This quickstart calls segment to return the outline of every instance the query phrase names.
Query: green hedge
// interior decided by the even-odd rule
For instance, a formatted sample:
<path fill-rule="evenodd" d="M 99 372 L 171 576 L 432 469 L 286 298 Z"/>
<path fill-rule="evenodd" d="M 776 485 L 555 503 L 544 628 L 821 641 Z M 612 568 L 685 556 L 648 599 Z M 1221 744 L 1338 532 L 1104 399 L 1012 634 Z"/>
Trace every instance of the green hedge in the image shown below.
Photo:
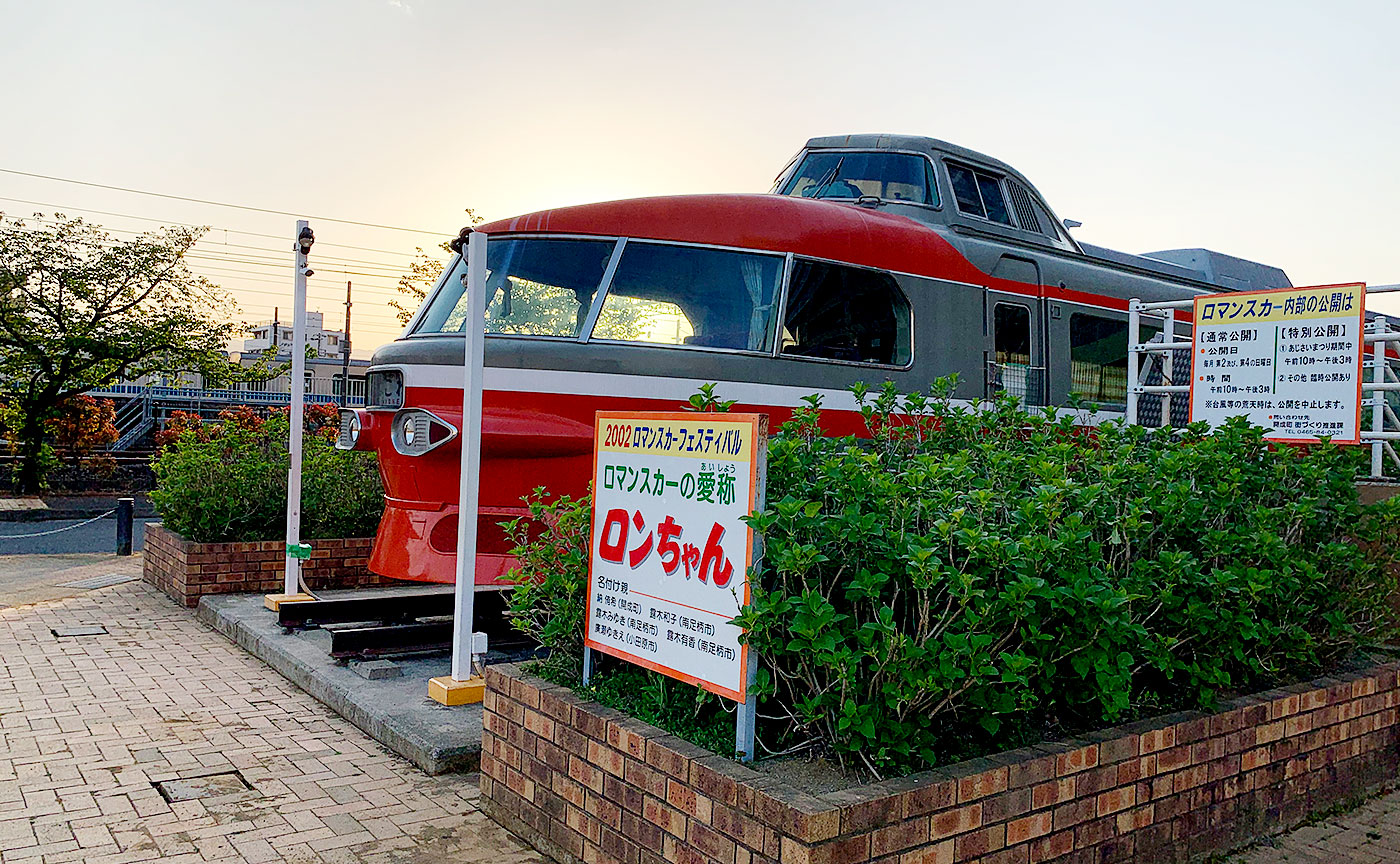
<path fill-rule="evenodd" d="M 810 742 L 879 775 L 1170 709 L 1208 707 L 1223 694 L 1252 691 L 1316 676 L 1388 633 L 1393 557 L 1389 543 L 1365 551 L 1353 541 L 1395 534 L 1400 501 L 1363 508 L 1355 487 L 1357 452 L 1327 445 L 1303 449 L 1273 445 L 1240 419 L 1212 432 L 1199 425 L 1174 433 L 1111 422 L 1086 431 L 1073 413 L 1027 413 L 1008 400 L 968 410 L 951 402 L 953 382 L 943 381 L 930 396 L 856 390 L 872 439 L 823 437 L 815 398 L 769 443 L 769 509 L 750 520 L 767 544 L 764 571 L 740 620 L 763 663 L 757 687 L 788 725 L 769 724 L 784 747 Z"/>
<path fill-rule="evenodd" d="M 1357 543 L 1394 535 L 1400 524 L 1400 499 L 1364 508 L 1355 489 L 1358 451 L 1325 445 L 1305 449 L 1272 445 L 1242 421 L 1218 429 L 1152 430 L 1112 422 L 1086 430 L 1075 413 L 1027 413 L 1010 400 L 962 408 L 951 400 L 952 380 L 937 383 L 931 395 L 857 391 L 869 438 L 823 436 L 815 397 L 769 441 L 768 509 L 749 518 L 767 546 L 763 568 L 740 620 L 759 656 L 760 742 L 768 752 L 810 749 L 877 776 L 899 773 L 1169 710 L 1209 706 L 1226 695 L 1307 679 L 1346 663 L 1390 633 L 1392 543 Z M 576 677 L 589 532 L 586 502 L 566 501 L 546 508 L 536 500 L 532 516 L 549 530 L 516 533 L 527 582 L 515 594 L 514 618 L 555 651 L 548 671 L 561 680 Z M 676 685 L 674 715 L 733 723 L 693 690 Z"/>
<path fill-rule="evenodd" d="M 287 415 L 281 412 L 263 419 L 248 411 L 226 412 L 221 423 L 211 425 L 187 424 L 166 434 L 164 447 L 152 463 L 158 487 L 150 494 L 166 527 L 196 542 L 232 542 L 274 540 L 285 536 L 285 513 L 289 464 Z M 376 459 L 372 453 L 339 451 L 333 448 L 334 432 L 311 411 L 303 441 L 302 538 L 307 539 L 374 536 L 384 508 L 383 489 Z"/>

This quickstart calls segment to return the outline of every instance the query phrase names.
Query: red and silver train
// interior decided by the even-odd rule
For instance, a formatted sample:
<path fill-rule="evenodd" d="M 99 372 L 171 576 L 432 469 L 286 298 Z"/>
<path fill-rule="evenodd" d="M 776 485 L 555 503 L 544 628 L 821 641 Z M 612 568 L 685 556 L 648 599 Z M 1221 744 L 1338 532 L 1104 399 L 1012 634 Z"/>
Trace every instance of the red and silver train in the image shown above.
<path fill-rule="evenodd" d="M 1062 404 L 1075 396 L 1121 412 L 1126 395 L 1128 299 L 1175 300 L 1206 292 L 1291 286 L 1282 270 L 1199 249 L 1131 255 L 1077 243 L 1026 178 L 1003 162 L 942 141 L 918 137 L 862 135 L 811 139 L 779 175 L 771 193 L 644 198 L 546 210 L 478 227 L 489 236 L 477 588 L 496 588 L 511 562 L 500 523 L 524 513 L 521 499 L 537 487 L 577 495 L 585 491 L 590 471 L 595 410 L 674 410 L 707 381 L 740 410 L 766 412 L 776 427 L 807 394 L 822 393 L 831 430 L 851 433 L 861 426 L 848 388 L 855 382 L 892 381 L 904 390 L 924 389 L 936 378 L 957 372 L 967 399 L 1009 390 L 1030 405 Z M 454 581 L 462 391 L 465 263 L 458 254 L 399 339 L 374 353 L 364 410 L 343 412 L 339 447 L 377 451 L 387 498 L 369 569 L 392 578 L 447 583 Z"/>

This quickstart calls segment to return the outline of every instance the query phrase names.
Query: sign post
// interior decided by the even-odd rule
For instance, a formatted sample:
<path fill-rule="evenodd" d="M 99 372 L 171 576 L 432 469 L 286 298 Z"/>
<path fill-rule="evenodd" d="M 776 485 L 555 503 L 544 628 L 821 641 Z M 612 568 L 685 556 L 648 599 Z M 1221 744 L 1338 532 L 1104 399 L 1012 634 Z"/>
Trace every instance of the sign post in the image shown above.
<path fill-rule="evenodd" d="M 1194 333 L 1190 386 L 1190 419 L 1218 425 L 1233 416 L 1244 415 L 1252 424 L 1273 430 L 1265 437 L 1282 442 L 1313 443 L 1326 436 L 1336 443 L 1359 444 L 1366 288 L 1363 284 L 1340 285 L 1207 295 L 1194 298 Z"/>
<path fill-rule="evenodd" d="M 761 555 L 759 540 L 742 518 L 764 506 L 767 417 L 757 414 L 598 412 L 595 421 L 592 534 L 586 615 L 585 676 L 590 676 L 594 650 L 606 653 L 737 702 L 736 753 L 745 761 L 754 758 L 754 699 L 747 690 L 758 659 L 739 641 L 743 631 L 731 622 L 749 599 L 749 574 Z"/>
<path fill-rule="evenodd" d="M 477 667 L 479 658 L 486 653 L 485 633 L 473 633 L 474 615 L 482 404 L 487 236 L 475 231 L 469 235 L 465 251 L 467 258 L 466 286 L 468 311 L 463 329 L 464 341 L 464 367 L 463 410 L 461 424 L 461 451 L 451 675 L 429 679 L 429 697 L 443 704 L 456 705 L 481 702 L 484 694 L 484 680 Z"/>

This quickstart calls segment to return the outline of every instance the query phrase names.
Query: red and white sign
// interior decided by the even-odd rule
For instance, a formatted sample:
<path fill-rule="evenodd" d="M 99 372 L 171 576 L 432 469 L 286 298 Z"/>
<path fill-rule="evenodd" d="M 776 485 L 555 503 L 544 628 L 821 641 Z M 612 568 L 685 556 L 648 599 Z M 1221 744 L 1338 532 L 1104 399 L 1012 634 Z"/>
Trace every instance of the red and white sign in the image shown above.
<path fill-rule="evenodd" d="M 749 599 L 748 574 L 753 561 L 754 537 L 742 519 L 761 504 L 766 446 L 766 416 L 751 414 L 638 412 L 598 412 L 595 421 L 592 536 L 585 645 L 743 703 L 747 690 L 747 647 L 739 643 L 741 629 L 730 622 Z"/>

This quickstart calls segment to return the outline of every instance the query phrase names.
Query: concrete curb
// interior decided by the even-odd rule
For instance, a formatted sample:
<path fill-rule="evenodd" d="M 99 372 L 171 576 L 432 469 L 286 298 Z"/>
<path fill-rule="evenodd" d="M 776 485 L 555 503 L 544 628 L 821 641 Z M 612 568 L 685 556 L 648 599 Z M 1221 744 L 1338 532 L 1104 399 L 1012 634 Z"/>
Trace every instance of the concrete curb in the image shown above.
<path fill-rule="evenodd" d="M 49 496 L 44 498 L 45 506 L 41 508 L 0 509 L 0 522 L 30 522 L 94 518 L 117 507 L 117 498 L 132 496 L 135 500 L 134 518 L 150 518 L 157 515 L 147 493 L 109 493 L 99 496 Z"/>
<path fill-rule="evenodd" d="M 388 748 L 429 774 L 477 771 L 480 764 L 482 709 L 480 705 L 447 708 L 427 698 L 427 678 L 450 672 L 450 661 L 444 657 L 397 661 L 404 669 L 403 677 L 369 680 L 357 674 L 349 667 L 337 666 L 328 653 L 329 635 L 316 629 L 284 636 L 273 614 L 263 608 L 261 595 L 211 595 L 202 597 L 196 611 L 197 618 L 250 653 Z"/>

